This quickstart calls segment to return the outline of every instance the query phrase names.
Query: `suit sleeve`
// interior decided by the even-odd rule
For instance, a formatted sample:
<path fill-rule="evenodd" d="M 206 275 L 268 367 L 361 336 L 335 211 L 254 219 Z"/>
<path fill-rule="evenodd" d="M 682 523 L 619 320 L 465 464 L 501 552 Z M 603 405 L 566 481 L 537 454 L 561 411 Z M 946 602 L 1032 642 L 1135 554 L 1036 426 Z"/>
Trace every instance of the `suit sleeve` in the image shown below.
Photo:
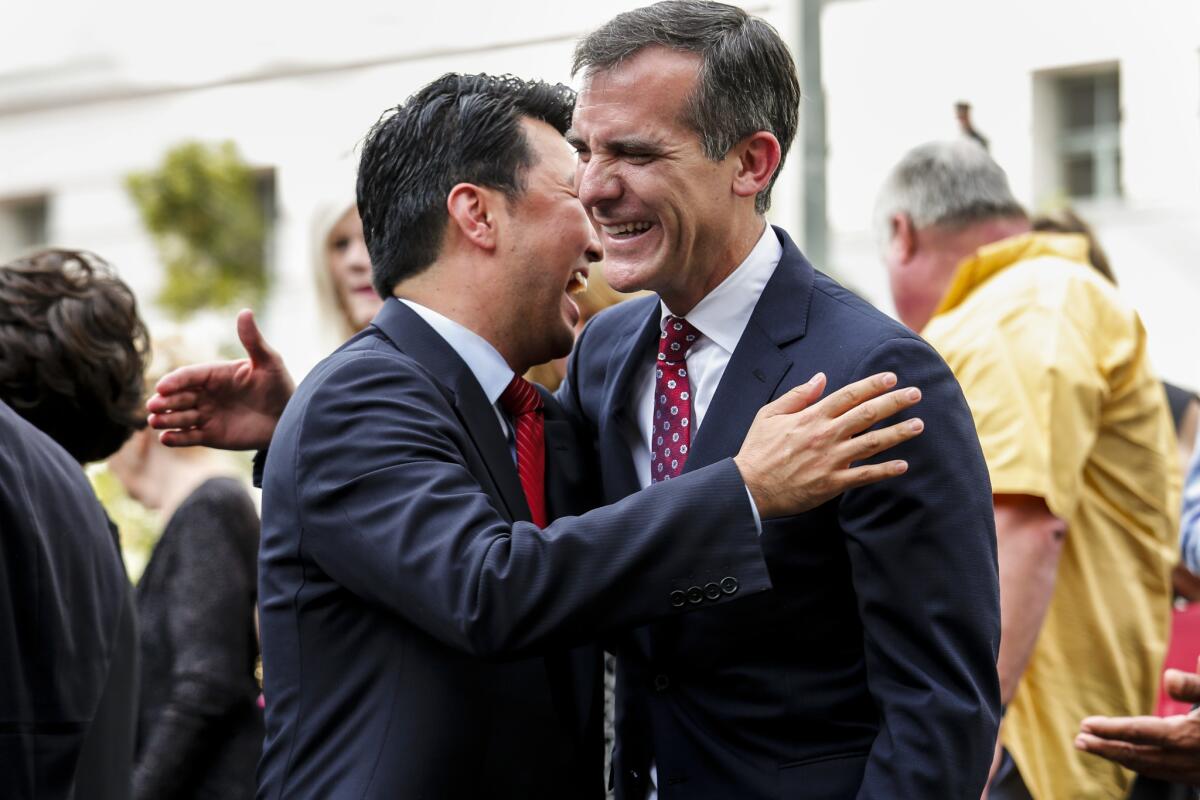
<path fill-rule="evenodd" d="M 853 380 L 884 370 L 895 370 L 903 385 L 916 385 L 924 392 L 922 402 L 904 417 L 919 416 L 927 423 L 923 435 L 883 455 L 887 458 L 905 458 L 910 465 L 906 475 L 845 493 L 839 505 L 864 632 L 868 682 L 880 714 L 880 729 L 870 754 L 858 798 L 938 797 L 975 798 L 981 794 L 990 766 L 999 723 L 999 686 L 996 668 L 1000 630 L 998 576 L 992 500 L 988 475 L 969 409 L 949 368 L 924 341 L 899 337 L 877 346 L 857 367 Z"/>
<path fill-rule="evenodd" d="M 358 357 L 333 370 L 307 400 L 296 455 L 296 488 L 304 550 L 333 580 L 372 603 L 386 607 L 450 646 L 480 656 L 500 656 L 585 640 L 614 627 L 635 625 L 677 612 L 679 577 L 722 571 L 739 579 L 741 597 L 770 587 L 742 478 L 731 458 L 578 517 L 562 517 L 543 530 L 528 522 L 509 523 L 498 513 L 463 458 L 467 437 L 444 395 L 422 371 L 384 356 Z"/>

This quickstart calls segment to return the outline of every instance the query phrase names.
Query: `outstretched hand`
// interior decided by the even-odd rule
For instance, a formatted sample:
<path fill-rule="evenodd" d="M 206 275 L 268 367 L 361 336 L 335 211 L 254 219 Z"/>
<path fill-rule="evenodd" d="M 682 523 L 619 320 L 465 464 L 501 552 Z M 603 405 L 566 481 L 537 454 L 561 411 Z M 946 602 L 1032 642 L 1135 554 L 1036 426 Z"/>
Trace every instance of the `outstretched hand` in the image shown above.
<path fill-rule="evenodd" d="M 1075 742 L 1077 749 L 1111 760 L 1140 774 L 1171 782 L 1200 785 L 1200 709 L 1189 713 L 1162 718 L 1151 716 L 1123 717 L 1090 717 L 1083 720 Z M 1164 676 L 1164 685 L 1169 696 L 1181 702 L 1200 703 L 1200 675 L 1169 669 Z"/>
<path fill-rule="evenodd" d="M 893 373 L 880 373 L 842 388 L 818 402 L 827 380 L 820 372 L 807 383 L 797 387 L 760 409 L 735 460 L 762 518 L 785 516 L 809 510 L 850 489 L 899 475 L 907 470 L 907 463 L 901 460 L 852 467 L 851 463 L 867 459 L 920 434 L 924 426 L 920 419 L 907 420 L 881 429 L 866 431 L 874 424 L 918 403 L 920 390 L 911 387 L 888 392 L 898 381 Z"/>
<path fill-rule="evenodd" d="M 278 353 L 269 346 L 258 329 L 250 310 L 242 310 L 237 317 L 237 333 L 248 357 L 240 360 L 187 366 L 168 373 L 155 385 L 156 393 L 147 403 L 149 426 L 162 431 L 160 441 L 171 447 L 199 445 L 230 450 L 263 449 L 268 445 L 284 407 L 294 391 L 294 383 Z"/>

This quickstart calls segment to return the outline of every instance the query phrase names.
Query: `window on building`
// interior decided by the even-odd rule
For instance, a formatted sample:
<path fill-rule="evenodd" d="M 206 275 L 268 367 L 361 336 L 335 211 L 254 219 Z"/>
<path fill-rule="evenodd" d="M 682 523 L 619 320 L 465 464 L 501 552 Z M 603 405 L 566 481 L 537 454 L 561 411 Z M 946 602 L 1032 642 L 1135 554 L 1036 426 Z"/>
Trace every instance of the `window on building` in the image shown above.
<path fill-rule="evenodd" d="M 48 239 L 48 201 L 44 195 L 18 198 L 0 199 L 0 260 L 7 261 L 32 249 L 46 244 Z"/>
<path fill-rule="evenodd" d="M 1074 199 L 1115 197 L 1121 195 L 1120 111 L 1119 74 L 1115 66 L 1103 70 L 1063 75 L 1055 79 L 1056 104 L 1058 109 L 1058 177 L 1061 190 Z"/>

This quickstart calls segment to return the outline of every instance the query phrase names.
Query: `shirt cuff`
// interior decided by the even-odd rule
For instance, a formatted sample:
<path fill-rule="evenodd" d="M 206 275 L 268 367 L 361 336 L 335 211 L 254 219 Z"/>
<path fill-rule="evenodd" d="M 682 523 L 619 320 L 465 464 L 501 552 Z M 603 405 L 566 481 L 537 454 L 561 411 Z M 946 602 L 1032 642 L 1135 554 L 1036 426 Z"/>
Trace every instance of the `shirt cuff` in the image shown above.
<path fill-rule="evenodd" d="M 757 533 L 761 536 L 763 530 L 761 518 L 752 495 L 748 487 L 745 487 L 747 496 L 753 515 Z"/>

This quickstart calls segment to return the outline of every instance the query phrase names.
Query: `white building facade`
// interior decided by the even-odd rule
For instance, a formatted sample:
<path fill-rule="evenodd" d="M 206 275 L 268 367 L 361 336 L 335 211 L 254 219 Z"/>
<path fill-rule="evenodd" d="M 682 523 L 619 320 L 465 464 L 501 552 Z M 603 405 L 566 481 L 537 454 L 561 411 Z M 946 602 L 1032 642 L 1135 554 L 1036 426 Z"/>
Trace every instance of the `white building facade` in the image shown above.
<path fill-rule="evenodd" d="M 1200 123 L 1200 5 L 1190 0 L 1104 0 L 1010 0 L 1004 3 L 963 0 L 841 0 L 827 3 L 823 17 L 823 45 L 829 149 L 827 167 L 831 264 L 839 277 L 884 309 L 891 309 L 871 216 L 876 191 L 887 171 L 907 149 L 923 142 L 960 136 L 954 106 L 958 100 L 971 103 L 974 126 L 988 138 L 992 155 L 1005 168 L 1017 197 L 1035 213 L 1068 203 L 1093 225 L 1115 271 L 1122 293 L 1142 314 L 1155 367 L 1168 380 L 1200 389 Z"/>
<path fill-rule="evenodd" d="M 174 328 L 152 303 L 162 278 L 157 255 L 123 186 L 125 175 L 157 165 L 166 149 L 184 140 L 234 141 L 247 161 L 272 176 L 275 214 L 270 264 L 274 288 L 259 321 L 299 374 L 337 343 L 317 314 L 310 222 L 315 209 L 331 200 L 351 201 L 358 143 L 380 113 L 441 73 L 485 71 L 570 83 L 569 58 L 577 37 L 638 2 L 551 5 L 528 0 L 409 5 L 351 0 L 321 14 L 297 4 L 214 1 L 201 16 L 187 16 L 169 4 L 35 5 L 6 12 L 5 28 L 21 32 L 0 57 L 0 259 L 41 242 L 93 249 L 112 261 L 135 288 L 155 334 Z M 875 191 L 887 170 L 908 146 L 957 134 L 953 105 L 965 99 L 1019 197 L 1033 209 L 1068 200 L 1097 227 L 1127 297 L 1144 315 L 1156 364 L 1167 379 L 1200 387 L 1192 311 L 1200 304 L 1200 135 L 1200 6 L 1190 0 L 1088 2 L 1084 0 L 829 0 L 822 11 L 820 67 L 802 70 L 803 116 L 825 122 L 826 142 L 797 140 L 778 184 L 771 217 L 800 240 L 828 213 L 822 265 L 886 310 L 891 307 L 870 222 Z M 805 0 L 769 0 L 744 7 L 774 23 L 801 59 Z M 182 330 L 204 352 L 215 341 L 232 342 L 232 310 L 197 317 Z"/>

